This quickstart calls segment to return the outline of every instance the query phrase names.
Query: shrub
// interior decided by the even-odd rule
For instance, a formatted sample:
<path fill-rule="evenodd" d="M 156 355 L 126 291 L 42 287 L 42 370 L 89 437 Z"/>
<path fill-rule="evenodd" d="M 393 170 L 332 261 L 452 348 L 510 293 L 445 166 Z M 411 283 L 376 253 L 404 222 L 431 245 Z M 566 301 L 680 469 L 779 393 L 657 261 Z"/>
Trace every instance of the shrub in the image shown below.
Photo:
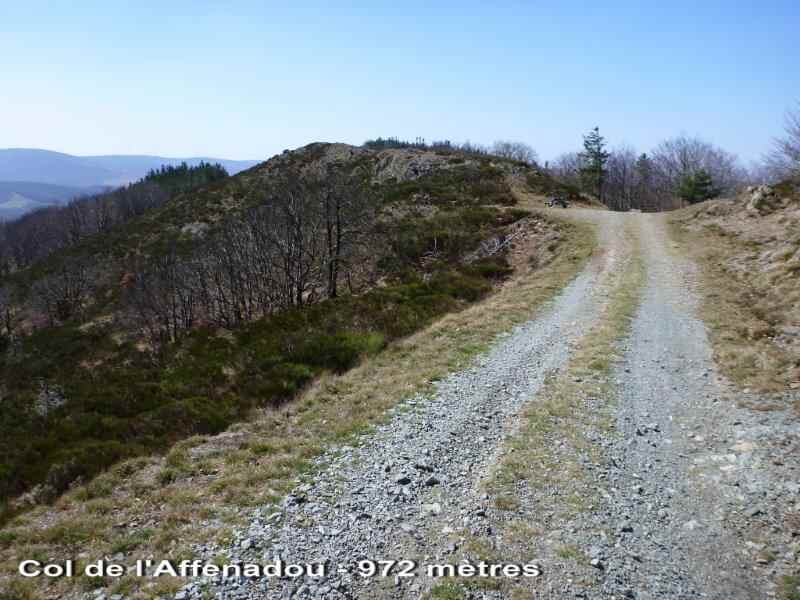
<path fill-rule="evenodd" d="M 18 533 L 11 531 L 0 531 L 0 548 L 6 548 L 11 547 L 18 538 Z"/>
<path fill-rule="evenodd" d="M 332 335 L 324 334 L 318 334 L 308 338 L 289 358 L 294 363 L 301 363 L 341 373 L 352 367 L 362 356 L 377 353 L 384 345 L 384 337 L 379 333 L 369 332 L 365 333 L 357 332 L 341 332 Z"/>

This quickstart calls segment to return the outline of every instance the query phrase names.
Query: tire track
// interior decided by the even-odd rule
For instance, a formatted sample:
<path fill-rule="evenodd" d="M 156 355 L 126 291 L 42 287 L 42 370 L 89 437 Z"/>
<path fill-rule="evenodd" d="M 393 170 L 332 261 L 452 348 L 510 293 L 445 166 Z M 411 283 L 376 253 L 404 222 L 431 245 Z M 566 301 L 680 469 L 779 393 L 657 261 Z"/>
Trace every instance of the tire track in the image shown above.
<path fill-rule="evenodd" d="M 320 458 L 320 473 L 314 481 L 299 486 L 284 502 L 280 511 L 264 508 L 251 515 L 248 526 L 234 533 L 235 545 L 226 551 L 228 562 L 265 562 L 280 558 L 289 562 L 325 562 L 328 574 L 323 578 L 202 580 L 190 584 L 178 595 L 184 599 L 211 594 L 219 598 L 285 598 L 414 597 L 426 584 L 416 578 L 396 582 L 391 578 L 362 579 L 352 570 L 359 559 L 414 559 L 420 561 L 444 562 L 451 549 L 440 543 L 442 533 L 460 527 L 481 528 L 486 509 L 476 499 L 477 483 L 490 466 L 501 443 L 514 424 L 518 409 L 539 390 L 546 378 L 566 365 L 574 344 L 597 317 L 603 301 L 602 284 L 619 262 L 622 220 L 615 214 L 596 211 L 602 252 L 537 317 L 506 334 L 470 368 L 438 382 L 432 398 L 413 397 L 396 410 L 389 422 L 363 437 L 359 446 L 340 448 Z M 219 553 L 217 548 L 198 548 L 198 554 L 207 559 Z"/>

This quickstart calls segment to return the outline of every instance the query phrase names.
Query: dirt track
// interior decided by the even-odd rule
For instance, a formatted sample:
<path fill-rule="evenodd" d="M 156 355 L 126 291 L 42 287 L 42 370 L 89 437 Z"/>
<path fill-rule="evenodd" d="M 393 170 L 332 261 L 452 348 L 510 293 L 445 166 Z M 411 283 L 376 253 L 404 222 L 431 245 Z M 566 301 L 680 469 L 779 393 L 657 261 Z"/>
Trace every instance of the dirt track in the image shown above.
<path fill-rule="evenodd" d="M 318 479 L 297 489 L 278 510 L 256 511 L 227 552 L 229 559 L 260 562 L 280 557 L 287 562 L 327 562 L 328 577 L 273 581 L 236 580 L 195 582 L 182 592 L 186 598 L 212 592 L 223 598 L 303 597 L 324 598 L 418 597 L 437 588 L 427 577 L 361 578 L 357 566 L 360 559 L 411 559 L 420 565 L 454 562 L 470 555 L 469 541 L 479 537 L 502 559 L 512 516 L 533 521 L 542 534 L 529 540 L 529 555 L 537 559 L 544 573 L 530 586 L 540 597 L 721 598 L 763 598 L 775 593 L 774 580 L 797 558 L 792 536 L 780 531 L 776 503 L 796 503 L 798 489 L 787 474 L 797 460 L 796 455 L 776 466 L 770 458 L 777 438 L 797 439 L 797 431 L 784 413 L 759 413 L 736 407 L 739 394 L 717 376 L 703 324 L 695 318 L 694 268 L 672 247 L 662 216 L 571 210 L 570 215 L 599 225 L 600 252 L 589 265 L 538 317 L 503 337 L 471 367 L 440 382 L 433 398 L 411 397 L 386 425 L 364 437 L 359 447 L 338 448 L 323 457 Z M 483 486 L 517 428 L 522 408 L 538 401 L 545 382 L 567 376 L 574 347 L 614 300 L 611 286 L 638 246 L 647 273 L 630 331 L 620 341 L 624 358 L 611 372 L 612 389 L 601 404 L 612 412 L 616 426 L 609 432 L 585 432 L 601 459 L 578 480 L 565 479 L 546 497 L 520 494 L 521 507 L 511 516 L 490 503 Z M 566 518 L 550 507 L 579 485 L 595 487 L 601 500 Z M 449 586 L 450 597 L 505 597 L 506 588 Z M 577 550 L 558 553 L 556 547 Z M 591 400 L 585 410 L 596 410 Z"/>

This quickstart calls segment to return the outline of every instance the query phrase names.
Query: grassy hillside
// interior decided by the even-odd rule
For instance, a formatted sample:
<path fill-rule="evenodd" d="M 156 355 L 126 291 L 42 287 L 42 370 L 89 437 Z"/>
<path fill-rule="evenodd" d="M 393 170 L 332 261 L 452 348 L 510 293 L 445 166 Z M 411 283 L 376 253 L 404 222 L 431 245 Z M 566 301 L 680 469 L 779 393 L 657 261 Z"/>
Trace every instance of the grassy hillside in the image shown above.
<path fill-rule="evenodd" d="M 717 360 L 731 378 L 744 385 L 768 391 L 800 389 L 800 235 L 800 185 L 788 181 L 773 188 L 765 186 L 749 189 L 736 198 L 706 202 L 677 212 L 673 218 L 678 239 L 698 258 L 703 271 L 704 317 L 710 327 Z"/>
<path fill-rule="evenodd" d="M 48 322 L 34 301 L 18 307 L 19 328 L 14 336 L 7 336 L 0 364 L 0 456 L 0 496 L 8 500 L 27 490 L 29 495 L 6 504 L 7 515 L 25 508 L 28 503 L 51 500 L 75 483 L 123 459 L 158 451 L 187 436 L 219 432 L 257 407 L 283 405 L 323 372 L 343 372 L 392 341 L 415 332 L 447 312 L 454 311 L 487 295 L 512 269 L 506 257 L 510 227 L 524 227 L 530 213 L 516 207 L 512 187 L 530 188 L 530 180 L 544 177 L 527 165 L 485 157 L 407 149 L 373 151 L 341 145 L 314 144 L 198 190 L 182 193 L 138 219 L 51 256 L 13 277 L 21 289 L 35 295 L 40 283 L 58 275 L 60 267 L 80 258 L 93 275 L 91 290 L 74 310 Z M 199 302 L 187 327 L 155 339 L 131 297 L 132 283 L 171 259 L 174 270 L 209 264 L 209 255 L 227 251 L 238 242 L 225 236 L 255 222 L 287 194 L 308 193 L 306 182 L 326 181 L 333 169 L 344 175 L 342 197 L 362 197 L 369 202 L 358 209 L 370 218 L 358 220 L 360 230 L 338 272 L 339 294 L 325 293 L 323 281 L 331 262 L 307 261 L 315 277 L 287 306 L 276 304 L 225 327 Z M 225 296 L 236 282 L 221 286 Z M 145 267 L 132 272 L 132 262 Z M 324 196 L 312 195 L 312 204 Z"/>

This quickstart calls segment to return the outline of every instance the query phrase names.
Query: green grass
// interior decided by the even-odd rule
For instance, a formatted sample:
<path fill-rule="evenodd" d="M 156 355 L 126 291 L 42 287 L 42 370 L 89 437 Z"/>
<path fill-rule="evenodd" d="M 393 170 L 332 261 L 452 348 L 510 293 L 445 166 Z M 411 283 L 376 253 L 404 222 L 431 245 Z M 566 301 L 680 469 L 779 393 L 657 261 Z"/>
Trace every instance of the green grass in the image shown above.
<path fill-rule="evenodd" d="M 787 575 L 782 577 L 780 585 L 780 597 L 784 600 L 800 600 L 800 575 Z"/>
<path fill-rule="evenodd" d="M 459 584 L 451 582 L 437 584 L 432 587 L 429 593 L 429 598 L 439 600 L 460 600 L 465 598 L 465 592 Z"/>

